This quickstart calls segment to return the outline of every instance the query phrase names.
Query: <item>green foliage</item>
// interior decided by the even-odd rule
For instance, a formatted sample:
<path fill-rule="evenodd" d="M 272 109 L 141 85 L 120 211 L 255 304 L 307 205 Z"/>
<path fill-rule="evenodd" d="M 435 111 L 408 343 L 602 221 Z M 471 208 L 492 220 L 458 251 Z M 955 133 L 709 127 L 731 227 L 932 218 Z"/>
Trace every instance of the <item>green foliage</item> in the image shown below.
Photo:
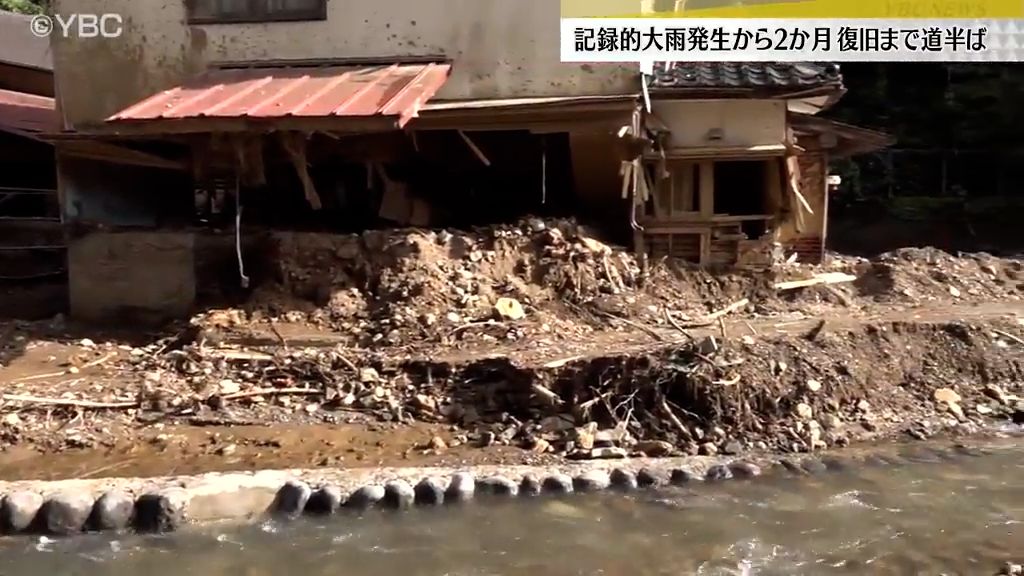
<path fill-rule="evenodd" d="M 26 14 L 39 14 L 44 12 L 46 3 L 42 0 L 0 0 L 0 10 Z"/>
<path fill-rule="evenodd" d="M 1020 195 L 1024 190 L 1020 185 L 1023 164 L 1020 130 L 1024 125 L 1024 66 L 1017 64 L 849 63 L 841 67 L 848 92 L 840 103 L 825 115 L 854 124 L 886 131 L 897 138 L 896 148 L 931 152 L 895 154 L 890 167 L 883 164 L 884 153 L 855 158 L 858 176 L 856 195 L 940 195 L 957 196 Z M 850 165 L 838 169 L 852 176 Z"/>
<path fill-rule="evenodd" d="M 1018 129 L 1024 121 L 1024 110 L 1020 105 L 1024 92 L 1024 66 L 1015 64 L 872 63 L 843 65 L 842 70 L 848 93 L 830 115 L 840 119 L 888 131 L 897 137 L 901 148 L 985 149 L 1018 144 Z"/>

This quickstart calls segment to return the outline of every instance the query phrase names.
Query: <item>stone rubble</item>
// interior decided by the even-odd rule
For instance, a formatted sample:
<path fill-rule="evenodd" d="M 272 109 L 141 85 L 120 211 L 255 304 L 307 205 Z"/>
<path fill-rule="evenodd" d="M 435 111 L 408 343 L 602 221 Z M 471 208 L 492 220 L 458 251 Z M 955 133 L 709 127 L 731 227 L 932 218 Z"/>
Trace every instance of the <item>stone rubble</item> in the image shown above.
<path fill-rule="evenodd" d="M 384 500 L 385 496 L 385 487 L 380 485 L 372 485 L 362 487 L 349 496 L 343 505 L 347 508 L 359 511 L 369 509 Z"/>
<path fill-rule="evenodd" d="M 434 506 L 444 504 L 446 487 L 442 479 L 434 478 L 423 478 L 414 488 L 415 500 L 415 504 L 426 506 Z"/>
<path fill-rule="evenodd" d="M 336 513 L 344 502 L 345 497 L 340 488 L 336 486 L 322 486 L 313 491 L 308 500 L 305 509 L 306 513 L 313 515 L 330 515 Z"/>
<path fill-rule="evenodd" d="M 88 521 L 88 529 L 95 531 L 117 531 L 127 529 L 132 523 L 134 514 L 135 500 L 129 493 L 119 490 L 113 490 L 103 493 L 96 501 L 92 509 L 91 515 Z"/>
<path fill-rule="evenodd" d="M 282 489 L 278 491 L 275 502 L 271 507 L 279 517 L 288 518 L 299 516 L 303 511 L 312 493 L 310 486 L 304 482 L 296 481 L 290 481 Z"/>
<path fill-rule="evenodd" d="M 394 480 L 385 484 L 385 493 L 383 501 L 386 507 L 398 510 L 403 510 L 411 508 L 415 502 L 416 494 L 415 489 L 407 482 L 399 480 Z"/>

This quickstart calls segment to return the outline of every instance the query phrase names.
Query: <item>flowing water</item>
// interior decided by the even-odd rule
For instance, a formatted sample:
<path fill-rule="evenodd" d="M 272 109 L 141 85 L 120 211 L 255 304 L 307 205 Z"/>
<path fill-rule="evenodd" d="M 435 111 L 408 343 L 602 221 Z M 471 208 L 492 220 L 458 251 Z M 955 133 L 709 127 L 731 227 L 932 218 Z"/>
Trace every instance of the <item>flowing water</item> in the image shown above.
<path fill-rule="evenodd" d="M 69 539 L 11 539 L 0 543 L 0 575 L 284 576 L 418 576 L 707 575 L 950 574 L 981 575 L 994 574 L 1005 561 L 1024 558 L 1024 447 L 1006 443 L 986 446 L 984 457 L 916 451 L 896 466 L 875 460 L 846 470 L 796 478 L 782 474 L 758 479 L 626 495 L 577 496 L 561 499 L 541 498 L 398 513 L 371 513 L 360 518 L 343 515 L 325 519 L 243 526 L 203 526 L 169 536 L 91 535 Z"/>

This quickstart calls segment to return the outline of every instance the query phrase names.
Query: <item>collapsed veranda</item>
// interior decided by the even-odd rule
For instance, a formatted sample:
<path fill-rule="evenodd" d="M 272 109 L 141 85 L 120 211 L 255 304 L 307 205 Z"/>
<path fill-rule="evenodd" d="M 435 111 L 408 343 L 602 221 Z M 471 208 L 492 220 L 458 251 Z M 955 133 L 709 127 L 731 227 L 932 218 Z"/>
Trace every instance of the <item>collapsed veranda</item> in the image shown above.
<path fill-rule="evenodd" d="M 600 226 L 609 237 L 652 257 L 671 256 L 707 266 L 761 266 L 793 252 L 805 263 L 822 259 L 827 232 L 829 160 L 889 145 L 886 135 L 816 117 L 845 92 L 837 65 L 804 63 L 681 63 L 657 65 L 654 76 L 643 77 L 635 66 L 557 63 L 557 21 L 550 8 L 510 12 L 490 1 L 458 16 L 428 5 L 400 18 L 309 1 L 311 10 L 277 15 L 288 22 L 256 23 L 273 17 L 229 12 L 217 3 L 149 0 L 126 7 L 135 26 L 158 39 L 147 43 L 131 33 L 86 51 L 74 37 L 53 40 L 61 130 L 50 135 L 57 152 L 62 218 L 67 232 L 71 314 L 86 319 L 183 316 L 222 286 L 256 273 L 265 252 L 253 238 L 282 228 L 344 233 L 385 226 L 454 227 L 510 220 L 523 215 L 575 216 Z M 481 30 L 473 50 L 449 33 L 463 24 Z M 487 32 L 531 30 L 532 44 L 489 36 Z M 84 10 L 96 2 L 90 0 L 61 0 L 57 9 Z M 359 27 L 390 29 L 387 39 L 372 37 Z M 145 58 L 118 57 L 145 49 Z"/>

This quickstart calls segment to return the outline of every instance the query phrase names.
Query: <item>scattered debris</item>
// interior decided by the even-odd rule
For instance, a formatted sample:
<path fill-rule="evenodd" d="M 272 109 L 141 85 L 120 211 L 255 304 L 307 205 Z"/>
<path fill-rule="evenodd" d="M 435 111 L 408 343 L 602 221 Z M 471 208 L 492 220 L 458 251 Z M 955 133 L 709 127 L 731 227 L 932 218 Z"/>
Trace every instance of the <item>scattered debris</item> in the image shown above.
<path fill-rule="evenodd" d="M 521 304 L 513 298 L 504 297 L 498 299 L 494 306 L 496 314 L 501 318 L 507 320 L 519 320 L 525 317 L 526 314 Z"/>
<path fill-rule="evenodd" d="M 956 392 L 950 388 L 939 388 L 934 391 L 933 396 L 935 402 L 944 407 L 952 413 L 958 418 L 962 420 L 964 415 L 961 405 L 960 407 L 961 396 Z"/>
<path fill-rule="evenodd" d="M 799 418 L 803 420 L 810 420 L 813 416 L 813 410 L 811 406 L 805 403 L 799 403 L 796 408 L 796 413 Z"/>
<path fill-rule="evenodd" d="M 938 388 L 933 394 L 933 398 L 937 402 L 948 404 L 955 404 L 960 402 L 961 398 L 959 394 L 950 388 Z"/>
<path fill-rule="evenodd" d="M 671 455 L 675 450 L 674 446 L 669 442 L 657 440 L 650 440 L 638 442 L 635 448 L 638 451 L 649 457 L 663 457 Z"/>

